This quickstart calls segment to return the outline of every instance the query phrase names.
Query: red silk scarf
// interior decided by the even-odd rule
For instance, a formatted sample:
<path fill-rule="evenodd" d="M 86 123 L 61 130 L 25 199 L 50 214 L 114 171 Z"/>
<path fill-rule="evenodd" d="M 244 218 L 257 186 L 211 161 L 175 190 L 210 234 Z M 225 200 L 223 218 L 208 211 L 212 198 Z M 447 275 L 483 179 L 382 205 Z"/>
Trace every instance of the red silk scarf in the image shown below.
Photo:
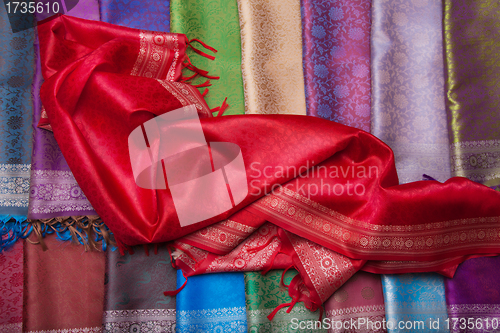
<path fill-rule="evenodd" d="M 146 32 L 63 16 L 39 26 L 43 72 L 46 80 L 41 91 L 41 97 L 56 138 L 77 181 L 97 212 L 122 244 L 129 245 L 170 241 L 202 229 L 198 233 L 185 237 L 186 243 L 220 254 L 227 253 L 264 222 L 268 221 L 290 232 L 354 260 L 368 261 L 363 269 L 378 273 L 450 270 L 468 256 L 500 253 L 500 193 L 462 178 L 454 178 L 443 184 L 435 181 L 424 181 L 399 185 L 392 152 L 384 143 L 363 131 L 313 117 L 276 115 L 256 115 L 212 117 L 201 96 L 193 87 L 177 82 L 184 57 L 181 47 L 163 46 L 165 40 L 173 39 L 172 34 Z M 131 131 L 150 119 L 189 104 L 195 104 L 207 142 L 230 142 L 239 146 L 243 157 L 249 193 L 241 202 L 222 214 L 188 226 L 180 226 L 169 189 L 152 190 L 138 187 L 133 176 L 126 139 Z M 186 168 L 201 168 L 196 162 Z M 59 51 L 65 53 L 65 61 L 61 60 Z M 156 73 L 142 69 L 157 68 Z M 178 40 L 188 40 L 178 34 Z M 180 54 L 174 65 L 175 55 Z"/>

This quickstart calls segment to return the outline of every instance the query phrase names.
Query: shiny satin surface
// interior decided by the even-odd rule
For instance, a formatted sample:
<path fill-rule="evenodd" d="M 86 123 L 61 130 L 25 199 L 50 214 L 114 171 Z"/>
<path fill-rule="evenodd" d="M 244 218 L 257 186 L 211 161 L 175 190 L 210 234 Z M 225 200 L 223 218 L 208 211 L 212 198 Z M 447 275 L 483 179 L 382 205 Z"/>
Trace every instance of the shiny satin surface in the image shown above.
<path fill-rule="evenodd" d="M 285 309 L 278 311 L 271 322 L 267 317 L 278 305 L 289 303 L 293 300 L 287 293 L 281 285 L 282 276 L 284 273 L 283 282 L 285 285 L 289 285 L 292 279 L 296 276 L 297 272 L 293 270 L 272 270 L 264 275 L 259 272 L 251 272 L 245 273 L 245 290 L 247 313 L 248 328 L 249 332 L 273 332 L 286 333 L 293 329 L 292 321 L 295 317 L 297 324 L 301 323 L 305 327 L 308 321 L 313 321 L 318 319 L 319 313 L 308 310 L 302 303 L 296 303 L 289 313 Z M 301 329 L 300 331 L 305 333 L 314 332 L 321 332 L 326 333 L 326 329 Z"/>
<path fill-rule="evenodd" d="M 446 310 L 446 305 L 444 283 L 443 276 L 433 273 L 423 274 L 383 275 L 382 280 L 387 322 L 391 321 L 393 325 L 387 324 L 388 333 L 402 332 L 401 333 L 410 331 L 404 327 L 399 327 L 399 322 L 407 323 L 411 323 L 413 331 L 429 333 L 433 332 L 448 333 L 449 331 L 446 321 L 448 318 Z M 416 329 L 413 325 L 419 325 Z"/>
<path fill-rule="evenodd" d="M 137 187 L 132 174 L 126 139 L 131 130 L 155 116 L 182 106 L 179 100 L 162 87 L 167 81 L 122 74 L 132 67 L 137 46 L 123 42 L 115 44 L 110 40 L 84 58 L 76 59 L 44 83 L 41 95 L 57 140 L 78 182 L 98 213 L 120 241 L 127 245 L 172 240 L 227 218 L 243 208 L 287 230 L 353 259 L 368 260 L 396 260 L 409 261 L 408 271 L 426 271 L 443 269 L 461 262 L 465 255 L 477 253 L 498 253 L 500 236 L 499 224 L 500 208 L 500 193 L 462 178 L 455 178 L 443 184 L 433 181 L 416 182 L 399 186 L 392 152 L 386 145 L 368 133 L 318 118 L 287 115 L 251 115 L 201 118 L 200 122 L 207 142 L 232 142 L 240 147 L 245 164 L 249 194 L 240 204 L 223 214 L 193 225 L 180 227 L 169 190 L 149 190 Z M 284 172 L 282 167 L 292 167 L 302 172 L 316 166 L 307 176 Z M 263 197 L 274 183 L 287 185 Z M 45 41 L 57 43 L 57 38 L 50 37 L 52 30 L 46 29 Z M 82 21 L 76 21 L 74 33 Z"/>
<path fill-rule="evenodd" d="M 243 273 L 235 272 L 230 273 L 218 273 L 202 275 L 190 278 L 185 287 L 177 296 L 176 311 L 177 318 L 176 325 L 177 332 L 234 332 L 243 333 L 247 331 L 247 323 L 245 301 L 245 290 L 244 277 Z M 177 284 L 179 288 L 186 281 L 180 270 L 177 273 Z"/>
<path fill-rule="evenodd" d="M 146 247 L 138 246 L 133 248 L 133 254 L 120 255 L 119 251 L 106 251 L 106 278 L 104 286 L 105 294 L 103 320 L 103 332 L 131 331 L 135 330 L 145 331 L 152 326 L 161 328 L 164 332 L 175 332 L 175 297 L 165 296 L 163 291 L 176 289 L 176 271 L 172 266 L 167 248 L 163 246 L 155 247 L 151 246 Z"/>
<path fill-rule="evenodd" d="M 371 91 L 370 72 L 370 60 L 371 1 L 364 0 L 332 1 L 305 0 L 301 2 L 303 37 L 303 55 L 307 109 L 308 114 L 337 122 L 367 131 L 370 131 L 370 95 Z"/>
<path fill-rule="evenodd" d="M 371 133 L 385 142 L 393 149 L 400 183 L 422 180 L 422 175 L 427 174 L 440 181 L 445 181 L 451 177 L 448 131 L 445 105 L 442 24 L 442 0 L 423 1 L 401 0 L 373 0 L 372 9 L 371 61 L 373 90 L 372 101 Z"/>
<path fill-rule="evenodd" d="M 447 80 L 446 102 L 449 122 L 452 163 L 452 175 L 461 176 L 492 186 L 500 184 L 500 115 L 499 111 L 500 103 L 500 85 L 499 81 L 500 73 L 500 28 L 498 24 L 498 18 L 500 14 L 500 8 L 497 1 L 487 0 L 445 0 L 444 5 L 444 37 Z"/>
<path fill-rule="evenodd" d="M 287 114 L 306 115 L 306 109 L 302 63 L 302 45 L 300 0 L 238 0 L 239 18 L 241 32 L 242 54 L 242 69 L 245 98 L 245 109 L 247 114 Z"/>
<path fill-rule="evenodd" d="M 372 274 L 364 272 L 357 272 L 325 302 L 326 317 L 330 319 L 333 325 L 337 322 L 350 322 L 345 327 L 351 326 L 350 329 L 352 333 L 371 332 L 379 332 L 377 333 L 388 332 L 382 327 L 378 329 L 369 325 L 358 325 L 353 328 L 350 324 L 351 318 L 358 322 L 365 323 L 368 321 L 374 322 L 382 322 L 385 318 L 385 309 L 381 278 L 380 275 Z M 328 332 L 333 332 L 338 333 L 342 332 L 338 325 Z"/>
<path fill-rule="evenodd" d="M 30 170 L 31 166 L 32 130 L 30 126 L 33 109 L 33 103 L 31 97 L 31 86 L 33 78 L 34 44 L 34 29 L 29 29 L 14 33 L 11 28 L 6 6 L 1 6 L 0 11 L 0 138 L 0 220 L 8 221 L 11 216 L 16 216 L 19 221 L 26 219 L 28 207 Z M 32 26 L 33 17 L 24 14 L 18 22 L 20 26 Z"/>
<path fill-rule="evenodd" d="M 241 68 L 241 42 L 237 2 L 236 0 L 171 0 L 171 31 L 186 34 L 191 39 L 195 38 L 201 40 L 208 45 L 216 49 L 217 54 L 205 49 L 205 53 L 215 56 L 215 60 L 210 60 L 188 49 L 187 53 L 191 60 L 199 67 L 208 71 L 210 75 L 219 76 L 219 80 L 212 80 L 206 100 L 210 108 L 220 106 L 226 97 L 230 107 L 225 111 L 223 115 L 240 114 L 245 114 L 245 109 Z M 207 78 L 199 77 L 192 84 L 199 84 L 205 82 Z M 201 44 L 193 43 L 194 47 L 204 50 Z M 192 75 L 190 71 L 186 71 L 185 76 Z"/>
<path fill-rule="evenodd" d="M 463 323 L 460 318 L 472 318 L 475 323 L 478 323 L 477 328 L 482 324 L 485 332 L 496 330 L 498 318 L 500 318 L 500 286 L 498 283 L 498 273 L 500 269 L 500 257 L 489 257 L 475 258 L 467 260 L 460 265 L 453 279 L 444 279 L 448 315 L 450 319 L 450 332 L 463 332 Z"/>
<path fill-rule="evenodd" d="M 52 133 L 37 126 L 42 118 L 42 106 L 40 98 L 40 88 L 44 80 L 41 71 L 41 65 L 38 36 L 35 40 L 35 68 L 32 87 L 33 105 L 33 133 L 32 168 L 30 180 L 30 192 L 28 214 L 28 219 L 41 219 L 70 216 L 91 216 L 96 214 L 74 178 Z M 80 0 L 76 6 L 70 11 L 72 16 L 90 20 L 99 20 L 99 3 L 95 0 Z"/>

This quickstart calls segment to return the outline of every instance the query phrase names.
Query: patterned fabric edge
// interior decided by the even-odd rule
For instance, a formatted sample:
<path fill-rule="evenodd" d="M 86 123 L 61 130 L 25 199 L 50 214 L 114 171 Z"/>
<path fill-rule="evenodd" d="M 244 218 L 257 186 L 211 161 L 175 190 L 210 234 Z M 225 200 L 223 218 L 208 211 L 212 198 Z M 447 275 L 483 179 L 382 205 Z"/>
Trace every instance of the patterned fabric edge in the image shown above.
<path fill-rule="evenodd" d="M 448 312 L 450 317 L 480 316 L 478 315 L 484 316 L 491 315 L 500 316 L 500 304 L 452 304 L 448 306 Z"/>
<path fill-rule="evenodd" d="M 160 321 L 171 320 L 175 321 L 176 317 L 176 309 L 135 309 L 133 310 L 108 310 L 103 313 L 103 323 L 114 322 L 137 321 Z"/>
<path fill-rule="evenodd" d="M 451 158 L 451 170 L 454 175 L 466 177 L 474 181 L 483 183 L 495 180 L 500 184 L 500 140 L 486 140 L 482 141 L 466 141 L 450 144 Z"/>
<path fill-rule="evenodd" d="M 23 207 L 28 207 L 28 198 L 31 168 L 31 164 L 0 164 L 0 207 L 14 207 L 18 208 Z"/>
<path fill-rule="evenodd" d="M 292 309 L 289 313 L 286 313 L 287 309 L 286 308 L 279 312 L 274 316 L 273 321 L 285 321 L 283 320 L 289 321 L 293 318 L 296 318 L 300 320 L 305 319 L 311 319 L 311 311 L 304 306 L 296 305 Z M 256 310 L 247 310 L 247 316 L 250 318 L 265 318 L 265 321 L 268 322 L 267 316 L 272 313 L 275 309 L 260 309 Z M 251 322 L 255 322 L 255 319 L 252 319 Z"/>
<path fill-rule="evenodd" d="M 26 333 L 102 333 L 103 329 L 102 327 L 87 327 L 85 328 L 79 328 L 61 329 L 45 330 L 29 331 Z"/>
<path fill-rule="evenodd" d="M 370 316 L 377 316 L 385 314 L 385 307 L 385 304 L 375 305 L 360 306 L 345 308 L 338 309 L 334 309 L 326 311 L 326 317 L 334 317 L 349 318 L 354 316 L 358 317 L 363 316 L 363 317 Z"/>
<path fill-rule="evenodd" d="M 79 186 L 71 171 L 45 170 L 31 170 L 30 200 L 28 214 L 32 217 L 38 218 L 40 214 L 51 214 L 65 212 L 69 215 L 76 215 L 76 212 L 89 212 L 84 215 L 95 215 L 94 209 Z"/>
<path fill-rule="evenodd" d="M 0 332 L 7 333 L 21 333 L 22 331 L 22 323 L 14 323 L 10 324 L 1 324 L 0 327 Z"/>
<path fill-rule="evenodd" d="M 185 310 L 177 312 L 177 322 L 180 323 L 182 322 L 192 324 L 212 323 L 223 322 L 230 322 L 242 320 L 246 322 L 247 313 L 246 312 L 246 307 L 231 307 L 233 308 L 210 309 L 195 310 L 185 311 Z"/>

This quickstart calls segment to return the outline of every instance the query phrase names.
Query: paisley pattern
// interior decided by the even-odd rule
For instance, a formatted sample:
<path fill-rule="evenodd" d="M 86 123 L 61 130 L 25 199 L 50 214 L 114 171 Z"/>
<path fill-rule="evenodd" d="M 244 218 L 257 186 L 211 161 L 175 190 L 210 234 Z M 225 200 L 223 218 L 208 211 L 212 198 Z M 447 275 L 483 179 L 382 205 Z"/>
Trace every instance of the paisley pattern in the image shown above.
<path fill-rule="evenodd" d="M 253 233 L 258 228 L 227 219 L 188 235 L 180 239 L 180 241 L 195 242 L 198 244 L 206 246 L 217 251 L 217 253 L 228 253 Z"/>
<path fill-rule="evenodd" d="M 260 272 L 251 272 L 245 273 L 245 284 L 246 302 L 248 326 L 248 332 L 281 332 L 286 333 L 296 331 L 292 322 L 293 317 L 297 319 L 297 323 L 313 321 L 318 320 L 318 313 L 309 311 L 303 303 L 296 303 L 289 313 L 284 309 L 279 310 L 271 322 L 267 317 L 280 304 L 288 303 L 293 300 L 280 285 L 282 276 L 285 270 L 272 270 L 264 275 Z M 293 277 L 297 275 L 297 271 L 293 270 L 288 270 L 285 274 L 283 281 L 285 285 L 289 285 Z M 317 330 L 308 329 L 299 331 L 303 332 L 324 332 L 327 330 Z"/>
<path fill-rule="evenodd" d="M 176 327 L 179 332 L 247 332 L 247 326 L 245 300 L 244 278 L 243 273 L 216 273 L 189 277 L 186 286 L 177 296 L 177 322 Z M 177 284 L 179 287 L 184 284 L 185 279 L 179 269 L 177 276 Z"/>
<path fill-rule="evenodd" d="M 423 174 L 428 174 L 437 180 L 444 181 L 450 177 L 449 146 L 446 112 L 444 102 L 444 78 L 442 28 L 442 0 L 415 1 L 411 0 L 373 0 L 372 9 L 372 80 L 373 84 L 371 132 L 386 143 L 393 149 L 400 183 L 405 183 L 421 180 Z"/>
<path fill-rule="evenodd" d="M 333 326 L 330 332 L 340 333 L 344 331 L 338 327 L 341 326 L 336 322 L 341 322 L 343 327 L 350 326 L 351 318 L 355 321 L 361 323 L 370 321 L 374 323 L 381 323 L 385 318 L 385 308 L 381 280 L 380 275 L 377 275 L 364 272 L 357 272 L 325 302 L 326 317 L 329 318 Z M 350 327 L 352 333 L 371 332 L 387 332 L 383 327 L 379 328 L 365 325 Z M 346 322 L 350 324 L 343 324 Z"/>
<path fill-rule="evenodd" d="M 22 242 L 17 242 L 13 247 L 0 253 L 0 332 L 17 333 L 22 333 L 23 313 L 23 289 L 24 273 L 23 264 L 24 254 Z"/>
<path fill-rule="evenodd" d="M 67 332 L 96 332 L 98 327 L 101 332 L 104 298 L 105 264 L 105 256 L 103 252 L 93 251 L 85 251 L 81 246 L 58 240 L 55 235 L 48 235 L 45 240 L 48 250 L 44 251 L 41 246 L 25 242 L 25 281 L 24 285 L 25 301 L 24 331 Z"/>
<path fill-rule="evenodd" d="M 26 216 L 27 214 L 29 173 L 31 160 L 32 135 L 31 124 L 33 105 L 31 98 L 31 86 L 33 78 L 34 46 L 34 29 L 29 29 L 14 33 L 12 32 L 5 5 L 0 8 L 0 111 L 0 218 L 4 219 L 11 215 Z M 27 26 L 32 26 L 33 18 L 24 14 L 21 19 L 26 21 Z"/>
<path fill-rule="evenodd" d="M 176 289 L 176 271 L 171 265 L 170 256 L 165 246 L 157 247 L 150 246 L 145 248 L 141 247 L 133 247 L 134 255 L 126 254 L 122 256 L 116 251 L 107 251 L 105 290 L 105 309 L 103 317 L 103 332 L 131 332 L 136 327 L 147 329 L 151 327 L 161 327 L 162 332 L 174 332 L 176 316 L 175 311 L 175 298 L 163 295 L 164 291 Z"/>
<path fill-rule="evenodd" d="M 370 37 L 371 1 L 364 0 L 334 1 L 303 0 L 302 5 L 303 47 L 304 79 L 306 87 L 307 114 L 320 117 L 358 128 L 366 131 L 370 131 Z"/>
<path fill-rule="evenodd" d="M 500 69 L 497 65 L 500 61 L 500 27 L 497 22 L 500 11 L 497 1 L 487 0 L 444 0 L 444 34 L 446 70 L 447 75 L 446 84 L 446 103 L 450 127 L 450 135 L 453 175 L 467 177 L 475 181 L 486 183 L 491 186 L 500 184 L 500 147 L 498 141 L 500 134 L 500 115 L 498 111 L 500 104 Z"/>
<path fill-rule="evenodd" d="M 3 209 L 7 210 L 7 207 L 11 211 L 9 215 L 19 213 L 21 209 L 25 209 L 28 204 L 27 194 L 29 190 L 30 174 L 31 164 L 0 164 L 0 206 L 0 210 Z"/>
<path fill-rule="evenodd" d="M 306 110 L 303 73 L 302 66 L 301 23 L 300 0 L 238 0 L 239 18 L 241 33 L 242 57 L 242 68 L 245 97 L 245 112 L 249 114 L 293 114 L 306 115 Z"/>
<path fill-rule="evenodd" d="M 320 241 L 326 240 L 331 244 L 335 244 L 340 248 L 344 247 L 349 243 L 354 246 L 359 253 L 368 254 L 411 253 L 416 256 L 426 253 L 431 253 L 437 249 L 451 248 L 460 249 L 475 245 L 477 240 L 494 244 L 500 240 L 499 217 L 487 218 L 472 218 L 413 225 L 376 225 L 353 219 L 334 210 L 328 208 L 300 194 L 285 187 L 281 187 L 258 201 L 251 206 L 256 210 L 264 213 L 273 218 L 273 223 L 288 226 L 293 226 L 297 233 L 314 237 Z M 429 237 L 427 232 L 432 229 L 441 231 L 442 233 Z M 480 224 L 491 230 L 472 231 Z M 415 268 L 420 268 L 418 261 L 408 261 L 410 267 L 413 263 Z M 421 261 L 421 265 L 430 265 L 430 262 Z M 363 230 L 370 230 L 370 234 L 364 234 Z M 458 228 L 452 231 L 449 227 Z M 397 262 L 397 266 L 402 264 Z"/>
<path fill-rule="evenodd" d="M 171 28 L 173 32 L 186 34 L 189 39 L 199 39 L 217 50 L 216 54 L 205 50 L 207 54 L 215 55 L 215 60 L 210 60 L 197 54 L 191 50 L 187 52 L 190 59 L 198 67 L 208 71 L 210 75 L 219 76 L 219 80 L 211 80 L 208 95 L 206 95 L 206 101 L 210 108 L 220 106 L 226 97 L 230 107 L 223 113 L 227 115 L 236 114 L 242 114 L 246 111 L 244 107 L 243 84 L 241 70 L 241 42 L 237 4 L 236 0 L 171 0 Z M 206 81 L 206 78 L 200 77 L 192 80 L 193 84 L 200 84 Z M 192 43 L 194 47 L 202 49 L 201 45 Z M 185 71 L 185 75 L 190 76 L 193 72 Z"/>
<path fill-rule="evenodd" d="M 486 257 L 469 259 L 459 266 L 453 279 L 446 278 L 444 281 L 448 314 L 450 321 L 450 332 L 480 332 L 482 333 L 498 331 L 500 316 L 500 286 L 498 283 L 498 273 L 500 269 L 500 257 Z M 462 318 L 471 318 L 474 323 L 473 329 L 465 329 Z"/>
<path fill-rule="evenodd" d="M 278 237 L 278 228 L 270 223 L 266 223 L 251 235 L 243 242 L 226 255 L 214 256 L 209 252 L 202 250 L 179 241 L 174 242 L 177 251 L 174 255 L 176 259 L 176 264 L 184 270 L 188 275 L 219 272 L 242 271 L 260 271 L 272 264 L 274 258 L 280 250 L 281 246 L 281 242 Z M 206 259 L 207 263 L 200 263 Z"/>
<path fill-rule="evenodd" d="M 444 285 L 444 281 L 442 276 L 435 273 L 419 274 L 383 275 L 382 279 L 387 321 L 393 322 L 393 325 L 388 325 L 388 332 L 406 332 L 409 330 L 400 328 L 400 322 L 405 323 L 418 321 L 418 332 L 449 332 L 446 323 L 447 316 Z M 439 319 L 439 326 L 435 327 L 431 325 L 431 321 L 435 322 Z"/>
<path fill-rule="evenodd" d="M 101 17 L 101 21 L 132 28 L 166 32 L 170 31 L 170 1 L 144 0 L 140 1 L 120 0 L 99 0 Z"/>
<path fill-rule="evenodd" d="M 353 260 L 308 240 L 287 232 L 288 237 L 300 262 L 300 265 L 295 264 L 296 268 L 301 272 L 302 277 L 306 284 L 316 304 L 322 304 L 356 272 L 360 267 L 360 260 Z"/>
<path fill-rule="evenodd" d="M 73 215 L 96 215 L 94 209 L 81 190 L 73 176 L 52 133 L 37 126 L 42 116 L 42 107 L 40 97 L 40 88 L 44 80 L 42 76 L 38 41 L 38 37 L 35 41 L 35 70 L 32 89 L 33 103 L 33 145 L 29 203 L 28 218 L 33 219 L 39 219 L 59 217 Z M 70 14 L 76 17 L 93 20 L 99 20 L 99 6 L 97 0 L 80 0 L 76 6 L 70 10 Z"/>

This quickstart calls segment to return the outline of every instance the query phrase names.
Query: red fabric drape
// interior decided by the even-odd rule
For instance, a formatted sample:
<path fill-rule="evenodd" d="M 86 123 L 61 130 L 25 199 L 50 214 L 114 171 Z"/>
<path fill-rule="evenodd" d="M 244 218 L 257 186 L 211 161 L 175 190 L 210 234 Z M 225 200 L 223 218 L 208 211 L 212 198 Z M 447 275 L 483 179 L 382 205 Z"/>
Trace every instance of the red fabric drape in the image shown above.
<path fill-rule="evenodd" d="M 144 57 L 157 39 L 152 38 L 141 47 L 141 31 L 124 38 L 113 29 L 127 29 L 92 21 L 92 27 L 105 36 L 113 34 L 114 38 L 96 38 L 87 33 L 91 23 L 68 17 L 60 17 L 42 26 L 40 36 L 44 73 L 50 73 L 58 56 L 52 52 L 66 47 L 68 59 L 42 86 L 41 97 L 58 143 L 76 179 L 95 209 L 120 242 L 127 245 L 173 240 L 228 218 L 247 227 L 256 228 L 266 220 L 288 231 L 352 259 L 378 262 L 379 272 L 387 272 L 393 267 L 389 261 L 403 261 L 397 265 L 404 271 L 443 270 L 454 266 L 469 255 L 500 253 L 500 193 L 462 178 L 454 178 L 443 184 L 435 181 L 425 181 L 399 185 L 392 152 L 384 143 L 363 131 L 313 117 L 276 115 L 256 115 L 211 117 L 198 93 L 190 86 L 158 78 L 149 78 L 134 72 L 137 62 L 148 69 L 155 60 L 154 51 L 149 59 Z M 174 207 L 170 190 L 151 190 L 138 187 L 133 176 L 126 139 L 132 130 L 156 116 L 186 105 L 196 104 L 206 142 L 230 142 L 239 146 L 245 164 L 248 192 L 244 200 L 225 213 L 196 224 L 181 227 Z M 237 240 L 229 246 L 219 248 L 220 255 L 236 245 Z M 101 43 L 93 42 L 92 47 L 80 47 L 93 38 Z M 195 161 L 188 169 L 198 169 L 202 161 Z M 178 128 L 189 133 L 192 129 L 179 123 Z M 258 216 L 250 218 L 244 211 Z"/>

